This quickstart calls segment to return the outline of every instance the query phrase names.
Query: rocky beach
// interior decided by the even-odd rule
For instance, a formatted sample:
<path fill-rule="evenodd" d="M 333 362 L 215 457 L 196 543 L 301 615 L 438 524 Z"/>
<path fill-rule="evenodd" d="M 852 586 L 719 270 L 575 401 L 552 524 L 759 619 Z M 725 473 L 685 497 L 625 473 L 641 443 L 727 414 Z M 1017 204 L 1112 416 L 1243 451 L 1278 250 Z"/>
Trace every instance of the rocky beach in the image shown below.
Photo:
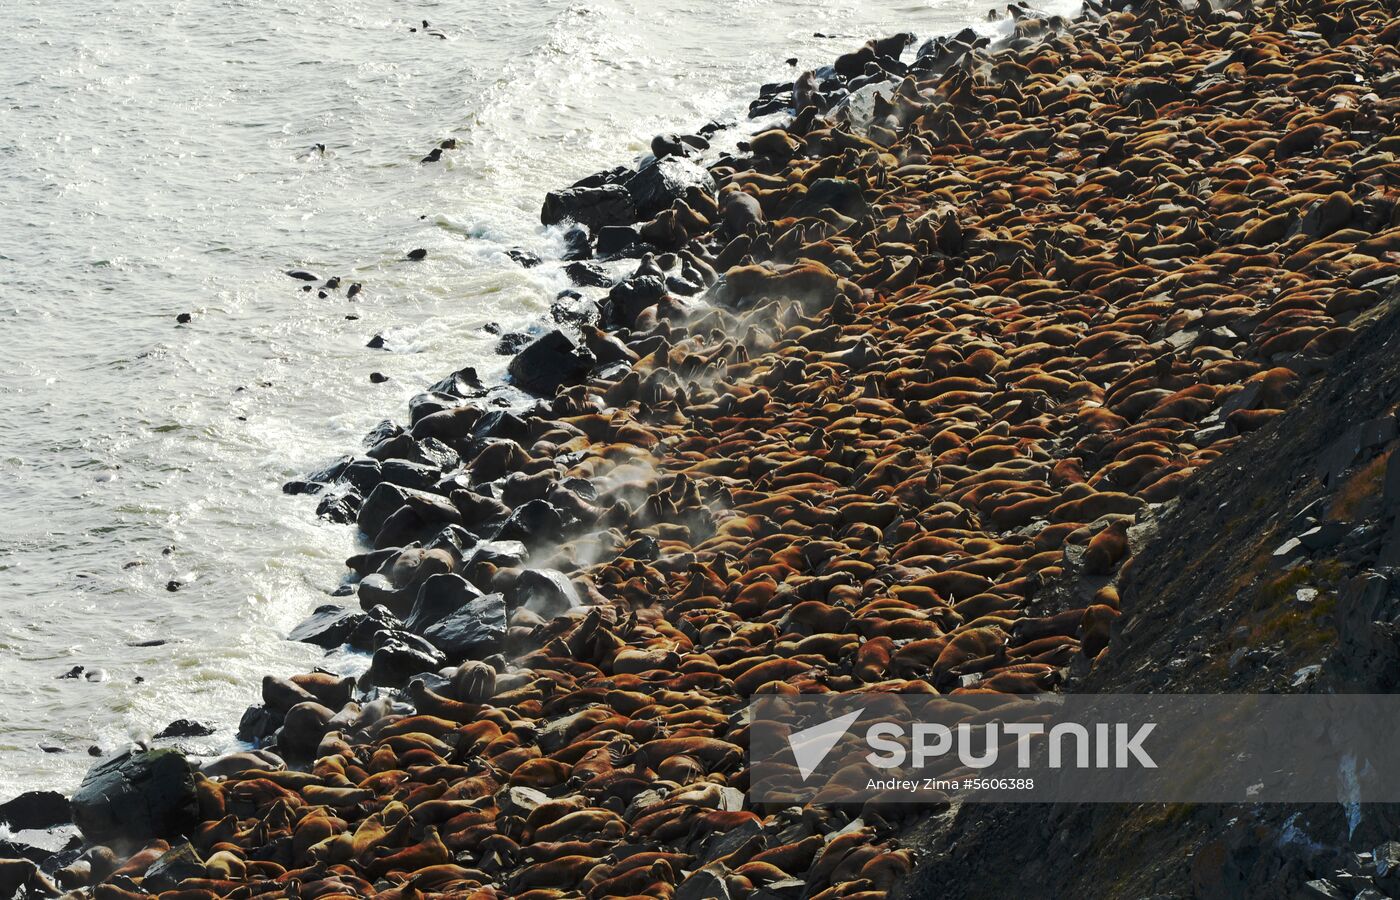
<path fill-rule="evenodd" d="M 1399 562 L 1397 428 L 1400 271 L 1400 13 L 1381 1 L 1086 4 L 1073 20 L 1009 6 L 1009 36 L 893 34 L 851 45 L 828 65 L 764 87 L 749 112 L 779 123 L 760 131 L 726 122 L 657 137 L 636 165 L 597 173 L 541 198 L 541 224 L 559 233 L 562 259 L 519 252 L 518 264 L 560 268 L 571 281 L 539 328 L 500 336 L 512 356 L 503 384 L 462 367 L 415 396 L 404 419 L 376 427 L 360 450 L 284 486 L 364 538 L 339 594 L 289 637 L 362 664 L 267 679 L 238 728 L 247 748 L 218 758 L 144 748 L 99 760 L 72 798 L 26 794 L 0 808 L 17 839 L 1 847 L 0 895 L 124 897 L 817 898 L 998 895 L 1012 883 L 1026 895 L 1400 897 L 1400 817 L 1379 809 L 1352 823 L 1338 810 L 1038 809 L 891 802 L 750 804 L 747 701 L 771 693 L 1025 694 L 1052 691 L 1395 691 L 1400 654 L 1390 569 Z M 24 834 L 72 823 L 82 836 L 61 850 L 25 845 Z"/>

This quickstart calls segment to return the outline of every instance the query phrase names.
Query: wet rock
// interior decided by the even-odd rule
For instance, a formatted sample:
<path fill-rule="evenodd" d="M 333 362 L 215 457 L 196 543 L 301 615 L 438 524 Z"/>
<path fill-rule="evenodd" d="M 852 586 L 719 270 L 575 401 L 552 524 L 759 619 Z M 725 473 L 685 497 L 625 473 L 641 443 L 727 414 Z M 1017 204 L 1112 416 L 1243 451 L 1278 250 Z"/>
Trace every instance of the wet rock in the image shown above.
<path fill-rule="evenodd" d="M 420 261 L 426 258 L 428 254 L 427 250 L 424 248 L 416 248 L 406 252 L 406 258 L 411 261 Z"/>
<path fill-rule="evenodd" d="M 181 718 L 170 723 L 160 731 L 154 735 L 154 740 L 166 739 L 210 736 L 215 733 L 216 729 L 202 723 L 189 719 Z"/>
<path fill-rule="evenodd" d="M 146 871 L 142 881 L 143 889 L 160 892 L 173 890 L 183 880 L 189 878 L 205 878 L 208 872 L 203 861 L 190 843 L 185 842 L 174 846 L 159 857 Z"/>
<path fill-rule="evenodd" d="M 542 259 L 538 254 L 518 248 L 513 248 L 506 252 L 510 259 L 527 269 L 535 267 L 542 263 Z"/>
<path fill-rule="evenodd" d="M 580 261 L 572 263 L 564 268 L 564 272 L 573 284 L 581 286 L 598 287 L 609 287 L 612 283 L 612 279 L 603 267 L 597 263 Z"/>
<path fill-rule="evenodd" d="M 336 604 L 327 604 L 318 607 L 310 617 L 294 628 L 288 636 L 289 641 L 308 643 L 328 649 L 333 649 L 347 643 L 358 624 L 366 618 L 365 614 Z"/>
<path fill-rule="evenodd" d="M 454 468 L 461 463 L 458 454 L 447 445 L 432 437 L 417 439 L 410 433 L 402 433 L 394 437 L 378 443 L 367 452 L 369 456 L 382 462 L 390 460 L 402 460 L 431 466 L 444 470 Z"/>
<path fill-rule="evenodd" d="M 357 524 L 365 534 L 376 536 L 381 534 L 390 517 L 403 510 L 409 511 L 415 519 L 424 524 L 461 524 L 461 518 L 456 508 L 444 498 L 428 493 L 386 483 L 379 484 L 365 501 L 357 517 Z"/>
<path fill-rule="evenodd" d="M 355 522 L 362 502 L 361 496 L 354 491 L 346 491 L 341 493 L 326 495 L 318 503 L 316 509 L 316 515 L 331 522 L 344 525 Z"/>
<path fill-rule="evenodd" d="M 441 652 L 412 645 L 404 638 L 409 637 L 405 632 L 387 639 L 374 651 L 369 669 L 364 676 L 368 683 L 388 687 L 403 687 L 413 677 L 423 672 L 432 672 L 446 664 L 446 658 Z"/>
<path fill-rule="evenodd" d="M 530 343 L 532 339 L 530 335 L 523 332 L 511 332 L 502 336 L 495 346 L 494 351 L 497 355 L 510 356 L 517 353 Z"/>
<path fill-rule="evenodd" d="M 562 615 L 581 605 L 577 589 L 561 571 L 554 569 L 526 569 L 520 573 L 511 591 L 510 600 L 512 608 L 523 608 L 549 619 Z"/>
<path fill-rule="evenodd" d="M 362 495 L 369 493 L 383 479 L 381 462 L 369 457 L 359 457 L 349 462 L 337 477 L 337 481 L 349 485 Z"/>
<path fill-rule="evenodd" d="M 614 260 L 626 258 L 640 258 L 654 249 L 642 236 L 639 226 L 635 225 L 604 226 L 599 230 L 596 245 L 596 253 L 599 258 L 605 260 Z"/>
<path fill-rule="evenodd" d="M 562 236 L 562 242 L 564 246 L 561 258 L 567 261 L 586 260 L 592 253 L 592 238 L 589 228 L 584 225 L 576 223 L 568 228 Z"/>
<path fill-rule="evenodd" d="M 397 615 L 404 614 L 412 600 L 412 596 L 402 589 L 395 587 L 388 576 L 380 573 L 373 573 L 362 580 L 356 589 L 361 609 L 368 610 L 378 606 L 385 607 Z"/>
<path fill-rule="evenodd" d="M 671 207 L 676 200 L 685 198 L 690 190 L 697 189 L 713 195 L 715 191 L 714 179 L 706 169 L 690 161 L 676 157 L 666 157 L 643 167 L 626 183 L 626 189 L 630 193 L 638 218 L 631 221 L 650 219 L 658 213 Z"/>
<path fill-rule="evenodd" d="M 563 385 L 577 382 L 585 377 L 595 362 L 591 355 L 560 330 L 556 329 L 541 337 L 522 350 L 510 363 L 508 370 L 514 384 L 523 390 L 540 395 L 551 396 Z"/>
<path fill-rule="evenodd" d="M 506 631 L 506 605 L 502 594 L 490 594 L 470 600 L 426 629 L 424 634 L 452 663 L 466 659 L 481 659 L 502 649 Z"/>
<path fill-rule="evenodd" d="M 631 328 L 645 309 L 656 304 L 665 297 L 667 292 L 664 279 L 658 275 L 648 274 L 631 276 L 613 287 L 603 302 L 604 317 L 608 322 Z"/>
<path fill-rule="evenodd" d="M 282 488 L 284 493 L 293 494 L 314 492 L 313 486 L 328 485 L 342 478 L 347 469 L 355 462 L 356 458 L 347 455 L 341 457 L 331 464 L 307 474 L 304 478 L 287 482 Z"/>
<path fill-rule="evenodd" d="M 258 746 L 273 735 L 282 724 L 282 716 L 261 705 L 249 706 L 241 717 L 236 732 L 236 739 Z"/>
<path fill-rule="evenodd" d="M 171 838 L 187 833 L 198 822 L 198 806 L 192 771 L 183 754 L 173 748 L 151 751 L 127 752 L 94 765 L 71 800 L 73 820 L 87 840 L 94 843 L 140 843 L 155 837 Z"/>
<path fill-rule="evenodd" d="M 468 366 L 456 371 L 428 388 L 430 392 L 446 394 L 460 398 L 469 398 L 484 387 L 474 367 Z"/>
<path fill-rule="evenodd" d="M 305 270 L 293 269 L 295 270 L 289 270 L 285 273 L 293 279 L 310 282 L 319 281 L 319 276 L 309 271 Z"/>
<path fill-rule="evenodd" d="M 460 568 L 469 551 L 478 543 L 478 538 L 461 526 L 451 525 L 441 529 L 425 546 L 425 550 L 442 550 L 452 558 L 454 570 Z"/>
<path fill-rule="evenodd" d="M 364 619 L 358 622 L 348 641 L 351 646 L 357 649 L 368 651 L 375 649 L 376 635 L 385 632 L 399 631 L 405 629 L 402 621 L 385 606 L 372 606 L 364 615 Z"/>
<path fill-rule="evenodd" d="M 407 460 L 393 459 L 384 462 L 380 468 L 380 474 L 382 481 L 402 487 L 425 491 L 434 486 L 441 476 L 442 471 L 439 467 Z"/>
<path fill-rule="evenodd" d="M 482 592 L 459 575 L 447 573 L 432 576 L 425 580 L 419 589 L 411 610 L 404 622 L 406 629 L 419 634 L 424 634 L 428 628 L 460 609 L 470 601 L 482 597 Z"/>
<path fill-rule="evenodd" d="M 550 502 L 543 500 L 531 500 L 516 508 L 497 533 L 496 537 L 502 540 L 516 540 L 529 545 L 535 545 L 554 540 L 561 536 L 565 527 L 565 521 L 561 513 Z"/>
<path fill-rule="evenodd" d="M 71 822 L 71 811 L 68 799 L 55 791 L 30 791 L 21 794 L 11 800 L 0 805 L 0 821 L 17 831 L 46 829 Z"/>
<path fill-rule="evenodd" d="M 626 166 L 620 165 L 609 169 L 600 171 L 581 179 L 569 187 L 576 188 L 589 188 L 612 184 L 624 184 L 634 173 L 632 169 Z"/>
<path fill-rule="evenodd" d="M 767 97 L 761 97 L 750 102 L 748 109 L 748 118 L 754 118 L 788 111 L 792 108 L 794 95 L 791 90 L 780 92 Z"/>
<path fill-rule="evenodd" d="M 541 214 L 541 223 L 547 226 L 557 224 L 567 219 L 583 225 L 596 232 L 600 228 L 610 225 L 633 223 L 639 218 L 633 195 L 626 186 L 618 184 L 603 184 L 596 186 L 577 186 L 546 194 Z"/>
<path fill-rule="evenodd" d="M 531 429 L 529 422 L 509 410 L 494 410 L 481 416 L 472 432 L 473 441 L 484 442 L 488 439 L 501 439 L 515 442 L 522 445 L 530 440 Z"/>

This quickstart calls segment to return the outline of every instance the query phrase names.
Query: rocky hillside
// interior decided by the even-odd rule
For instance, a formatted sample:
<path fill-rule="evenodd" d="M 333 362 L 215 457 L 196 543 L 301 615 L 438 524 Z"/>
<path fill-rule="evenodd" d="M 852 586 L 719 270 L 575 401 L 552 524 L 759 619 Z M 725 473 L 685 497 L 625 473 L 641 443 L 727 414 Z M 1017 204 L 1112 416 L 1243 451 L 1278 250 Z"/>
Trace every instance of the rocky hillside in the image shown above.
<path fill-rule="evenodd" d="M 1400 685 L 1400 460 L 1396 415 L 1400 397 L 1400 291 L 1357 324 L 1359 338 L 1288 411 L 1232 449 L 1134 530 L 1142 545 L 1116 580 L 1125 612 L 1104 657 L 1066 684 L 1065 690 L 1111 693 L 1391 693 Z M 1019 888 L 1034 896 L 1375 898 L 1400 895 L 1400 809 L 1385 804 L 1335 805 L 962 806 L 927 822 L 913 841 L 926 855 L 917 875 L 906 888 L 908 897 L 994 897 Z"/>

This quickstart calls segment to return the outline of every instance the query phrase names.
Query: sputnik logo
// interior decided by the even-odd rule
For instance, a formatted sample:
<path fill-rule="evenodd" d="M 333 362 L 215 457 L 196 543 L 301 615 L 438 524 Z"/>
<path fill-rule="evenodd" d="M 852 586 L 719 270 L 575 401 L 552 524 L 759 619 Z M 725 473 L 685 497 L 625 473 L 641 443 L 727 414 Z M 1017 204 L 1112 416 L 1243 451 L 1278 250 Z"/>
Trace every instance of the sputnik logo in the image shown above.
<path fill-rule="evenodd" d="M 857 710 L 850 713 L 802 730 L 793 732 L 788 735 L 788 742 L 804 783 L 819 766 L 826 756 L 840 740 L 859 717 L 864 710 Z"/>

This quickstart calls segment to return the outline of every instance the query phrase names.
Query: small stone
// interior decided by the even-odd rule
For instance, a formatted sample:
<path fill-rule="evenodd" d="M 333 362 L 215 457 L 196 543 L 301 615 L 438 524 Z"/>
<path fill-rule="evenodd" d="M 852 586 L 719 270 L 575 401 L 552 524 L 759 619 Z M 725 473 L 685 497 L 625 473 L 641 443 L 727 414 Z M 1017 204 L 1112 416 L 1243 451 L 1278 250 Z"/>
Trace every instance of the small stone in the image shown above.
<path fill-rule="evenodd" d="M 71 813 L 68 799 L 55 791 L 30 791 L 21 794 L 11 800 L 0 805 L 0 820 L 16 831 L 46 829 L 71 822 Z"/>
<path fill-rule="evenodd" d="M 426 258 L 428 254 L 427 250 L 424 248 L 416 248 L 409 251 L 406 255 L 406 259 L 413 261 L 420 261 Z"/>
<path fill-rule="evenodd" d="M 162 739 L 209 736 L 215 733 L 215 729 L 202 723 L 189 719 L 181 718 L 172 722 L 154 736 L 157 740 Z"/>
<path fill-rule="evenodd" d="M 179 313 L 176 318 L 177 324 L 189 324 L 192 320 L 192 315 L 187 312 Z"/>
<path fill-rule="evenodd" d="M 190 843 L 184 842 L 173 847 L 160 856 L 146 871 L 141 881 L 143 890 L 149 889 L 159 892 L 172 891 L 182 880 L 207 876 L 207 870 L 203 861 Z"/>
<path fill-rule="evenodd" d="M 1310 681 L 1320 673 L 1322 668 L 1320 665 L 1314 664 L 1299 669 L 1293 675 L 1291 683 L 1292 687 L 1297 688 L 1302 686 Z"/>
<path fill-rule="evenodd" d="M 572 263 L 565 267 L 564 272 L 573 284 L 581 286 L 600 287 L 610 287 L 613 283 L 612 279 L 601 265 L 592 262 L 580 261 Z"/>
<path fill-rule="evenodd" d="M 523 267 L 528 269 L 540 265 L 542 261 L 541 257 L 535 253 L 518 248 L 513 248 L 506 253 L 511 259 Z"/>
<path fill-rule="evenodd" d="M 513 356 L 530 344 L 532 339 L 530 335 L 520 332 L 511 332 L 502 336 L 493 351 L 498 355 Z"/>

